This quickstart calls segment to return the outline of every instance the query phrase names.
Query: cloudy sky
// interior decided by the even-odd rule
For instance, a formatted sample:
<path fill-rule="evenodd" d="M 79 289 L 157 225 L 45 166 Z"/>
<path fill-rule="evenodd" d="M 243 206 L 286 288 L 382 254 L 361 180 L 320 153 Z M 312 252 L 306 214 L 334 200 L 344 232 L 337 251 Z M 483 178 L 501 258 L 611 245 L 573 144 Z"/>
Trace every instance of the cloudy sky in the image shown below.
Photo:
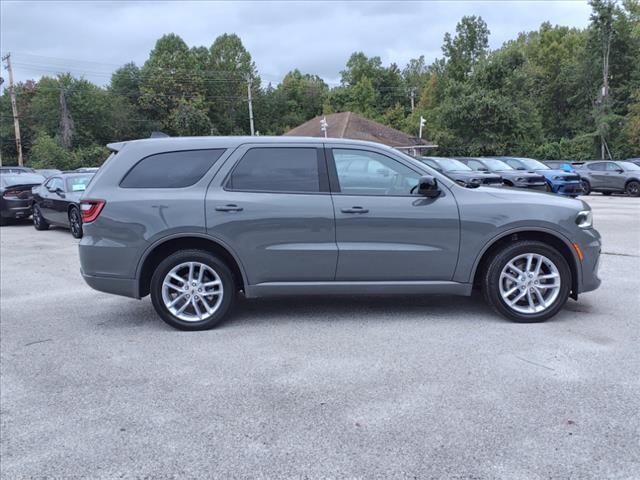
<path fill-rule="evenodd" d="M 314 2 L 248 2 L 197 1 L 193 2 L 25 1 L 1 0 L 0 45 L 3 54 L 12 53 L 16 80 L 21 80 L 68 71 L 101 84 L 107 83 L 111 72 L 120 65 L 132 60 L 141 65 L 145 61 L 156 40 L 163 34 L 173 32 L 181 36 L 189 46 L 209 45 L 221 33 L 237 33 L 254 58 L 264 83 L 277 82 L 291 69 L 298 68 L 304 72 L 318 74 L 331 84 L 339 81 L 339 72 L 352 52 L 362 50 L 368 55 L 379 55 L 385 64 L 395 62 L 401 67 L 411 58 L 424 55 L 429 62 L 439 56 L 444 34 L 455 30 L 455 25 L 463 15 L 482 15 L 491 30 L 491 47 L 496 48 L 522 31 L 537 29 L 542 22 L 579 27 L 587 26 L 590 10 L 586 1 L 515 1 L 349 2 L 330 1 Z"/>

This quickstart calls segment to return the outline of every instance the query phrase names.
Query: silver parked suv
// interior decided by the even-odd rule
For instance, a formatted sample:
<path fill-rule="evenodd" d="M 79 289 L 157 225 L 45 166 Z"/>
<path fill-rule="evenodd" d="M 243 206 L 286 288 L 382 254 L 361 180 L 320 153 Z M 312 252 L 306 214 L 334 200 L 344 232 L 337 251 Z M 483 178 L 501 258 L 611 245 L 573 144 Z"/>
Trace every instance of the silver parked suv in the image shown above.
<path fill-rule="evenodd" d="M 82 273 L 87 283 L 97 290 L 137 298 L 150 294 L 155 309 L 165 322 L 180 329 L 196 330 L 214 327 L 229 313 L 240 290 L 247 297 L 318 294 L 378 294 L 397 293 L 470 295 L 476 285 L 496 311 L 517 322 L 535 322 L 547 319 L 559 311 L 569 297 L 598 288 L 597 269 L 601 243 L 599 233 L 593 229 L 589 205 L 581 201 L 532 191 L 483 187 L 466 188 L 424 164 L 393 149 L 378 144 L 346 140 L 281 137 L 198 137 L 145 139 L 108 145 L 113 153 L 88 186 L 81 202 L 85 234 L 79 246 Z"/>

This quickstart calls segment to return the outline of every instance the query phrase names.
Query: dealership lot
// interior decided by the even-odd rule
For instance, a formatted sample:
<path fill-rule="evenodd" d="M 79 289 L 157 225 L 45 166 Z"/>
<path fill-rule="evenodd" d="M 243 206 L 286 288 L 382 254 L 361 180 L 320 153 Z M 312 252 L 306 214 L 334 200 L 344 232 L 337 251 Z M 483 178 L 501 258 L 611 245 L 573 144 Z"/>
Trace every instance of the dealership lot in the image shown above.
<path fill-rule="evenodd" d="M 148 298 L 141 302 L 92 291 L 80 278 L 76 242 L 66 230 L 35 231 L 28 223 L 1 228 L 0 357 L 2 478 L 41 476 L 139 477 L 448 478 L 640 478 L 640 377 L 640 198 L 593 195 L 585 198 L 593 207 L 595 227 L 603 234 L 602 288 L 568 303 L 563 312 L 545 324 L 517 325 L 496 316 L 478 297 L 372 297 L 267 299 L 242 301 L 231 319 L 213 331 L 187 333 L 171 329 L 157 317 Z"/>

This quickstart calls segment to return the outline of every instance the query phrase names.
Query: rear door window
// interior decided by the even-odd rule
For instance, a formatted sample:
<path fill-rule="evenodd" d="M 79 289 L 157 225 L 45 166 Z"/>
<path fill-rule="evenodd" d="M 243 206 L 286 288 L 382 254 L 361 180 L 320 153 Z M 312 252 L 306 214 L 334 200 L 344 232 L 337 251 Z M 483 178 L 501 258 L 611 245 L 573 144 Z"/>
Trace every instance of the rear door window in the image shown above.
<path fill-rule="evenodd" d="M 605 169 L 605 164 L 602 162 L 597 162 L 599 163 L 595 163 L 587 165 L 588 169 L 595 171 L 604 171 Z"/>
<path fill-rule="evenodd" d="M 119 185 L 124 188 L 181 188 L 193 185 L 200 180 L 224 153 L 225 149 L 208 149 L 206 150 L 196 150 L 160 153 L 146 157 L 137 163 L 125 176 Z"/>
<path fill-rule="evenodd" d="M 226 189 L 240 191 L 280 192 L 295 193 L 315 193 L 327 190 L 325 183 L 324 160 L 319 149 L 311 148 L 283 147 L 285 148 L 252 148 L 245 153 L 233 170 L 226 185 Z"/>

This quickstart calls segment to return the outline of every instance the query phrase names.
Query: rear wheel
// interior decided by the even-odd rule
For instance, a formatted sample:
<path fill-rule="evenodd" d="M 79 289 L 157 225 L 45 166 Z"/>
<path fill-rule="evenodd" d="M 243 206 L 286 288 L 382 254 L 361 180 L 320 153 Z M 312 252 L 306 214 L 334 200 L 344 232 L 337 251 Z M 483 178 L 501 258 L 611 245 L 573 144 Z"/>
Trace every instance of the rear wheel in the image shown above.
<path fill-rule="evenodd" d="M 153 274 L 150 292 L 153 305 L 157 313 L 168 324 L 181 330 L 203 330 L 212 328 L 222 321 L 230 311 L 236 299 L 236 290 L 232 273 L 225 263 L 217 257 L 205 251 L 199 250 L 186 250 L 174 253 L 160 263 Z"/>
<path fill-rule="evenodd" d="M 566 302 L 570 292 L 571 280 L 571 271 L 564 257 L 554 248 L 542 242 L 536 241 L 520 241 L 509 245 L 497 252 L 490 262 L 483 276 L 483 293 L 486 300 L 497 312 L 515 322 L 522 323 L 531 323 L 544 321 L 556 314 Z"/>
<path fill-rule="evenodd" d="M 32 215 L 33 223 L 35 229 L 40 231 L 49 229 L 49 223 L 43 218 L 41 210 L 39 206 L 36 203 L 33 207 L 33 211 Z"/>
<path fill-rule="evenodd" d="M 79 239 L 83 236 L 82 222 L 80 213 L 77 207 L 71 207 L 68 214 L 71 233 L 74 238 Z"/>
<path fill-rule="evenodd" d="M 640 196 L 640 182 L 636 181 L 630 181 L 626 186 L 626 193 L 632 197 L 636 197 Z"/>

